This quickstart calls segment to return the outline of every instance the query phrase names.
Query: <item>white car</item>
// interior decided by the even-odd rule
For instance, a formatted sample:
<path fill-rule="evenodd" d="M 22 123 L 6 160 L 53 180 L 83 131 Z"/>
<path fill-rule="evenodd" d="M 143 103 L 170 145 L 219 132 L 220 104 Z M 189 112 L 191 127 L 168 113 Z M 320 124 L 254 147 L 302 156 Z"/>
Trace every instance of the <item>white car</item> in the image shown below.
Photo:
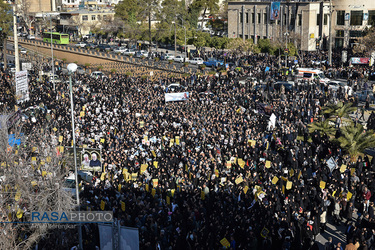
<path fill-rule="evenodd" d="M 124 47 L 119 47 L 113 50 L 116 54 L 117 53 L 123 54 L 126 50 L 126 48 Z"/>
<path fill-rule="evenodd" d="M 104 78 L 106 77 L 104 73 L 100 71 L 96 71 L 92 72 L 90 76 L 93 78 L 97 79 L 100 78 Z"/>
<path fill-rule="evenodd" d="M 181 56 L 176 56 L 174 59 L 175 63 L 176 62 L 182 63 L 185 62 L 185 57 Z"/>
<path fill-rule="evenodd" d="M 195 57 L 197 58 L 194 58 L 191 60 L 190 61 L 191 64 L 200 65 L 204 63 L 203 59 L 201 58 Z"/>
<path fill-rule="evenodd" d="M 21 48 L 20 51 L 21 54 L 26 54 L 27 52 L 28 51 L 24 48 Z"/>
<path fill-rule="evenodd" d="M 28 34 L 27 39 L 31 40 L 35 40 L 36 39 L 34 35 L 29 35 Z"/>
<path fill-rule="evenodd" d="M 174 60 L 175 57 L 174 54 L 170 53 L 166 54 L 165 53 L 164 59 L 167 60 Z"/>
<path fill-rule="evenodd" d="M 132 49 L 126 49 L 123 54 L 126 55 L 130 56 L 128 55 L 134 55 L 136 52 L 136 50 Z"/>
<path fill-rule="evenodd" d="M 86 44 L 87 43 L 81 42 L 77 42 L 79 43 L 75 44 L 76 47 L 85 48 Z"/>

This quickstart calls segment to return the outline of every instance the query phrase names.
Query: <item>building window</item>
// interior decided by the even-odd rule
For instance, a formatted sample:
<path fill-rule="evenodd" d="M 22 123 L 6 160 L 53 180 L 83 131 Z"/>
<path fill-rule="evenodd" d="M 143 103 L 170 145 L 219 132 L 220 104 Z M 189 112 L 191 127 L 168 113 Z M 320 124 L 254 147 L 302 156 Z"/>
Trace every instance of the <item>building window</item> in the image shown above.
<path fill-rule="evenodd" d="M 261 14 L 259 13 L 257 14 L 258 24 L 262 23 L 261 22 Z"/>
<path fill-rule="evenodd" d="M 263 14 L 264 24 L 267 24 L 267 13 L 265 13 Z"/>
<path fill-rule="evenodd" d="M 319 26 L 320 24 L 320 14 L 317 14 L 317 21 L 316 25 Z"/>
<path fill-rule="evenodd" d="M 344 39 L 342 38 L 335 38 L 335 48 L 342 48 L 344 43 Z"/>
<path fill-rule="evenodd" d="M 328 14 L 324 14 L 324 20 L 323 21 L 324 25 L 327 25 L 328 21 Z"/>
<path fill-rule="evenodd" d="M 336 33 L 336 37 L 344 37 L 344 30 L 337 30 Z"/>
<path fill-rule="evenodd" d="M 298 14 L 298 26 L 301 26 L 302 24 L 302 14 Z"/>
<path fill-rule="evenodd" d="M 286 14 L 284 14 L 283 17 L 283 25 L 286 25 Z"/>
<path fill-rule="evenodd" d="M 337 14 L 337 20 L 336 24 L 339 25 L 345 25 L 345 11 L 338 11 L 336 12 Z"/>
<path fill-rule="evenodd" d="M 254 24 L 255 22 L 255 13 L 252 13 L 251 16 L 251 23 Z"/>
<path fill-rule="evenodd" d="M 375 24 L 375 10 L 369 10 L 368 13 L 368 25 L 370 25 L 374 26 Z"/>
<path fill-rule="evenodd" d="M 246 13 L 246 18 L 245 16 L 246 20 L 246 23 L 249 23 L 249 13 Z"/>
<path fill-rule="evenodd" d="M 94 21 L 96 20 L 96 15 L 91 15 L 91 20 Z"/>
<path fill-rule="evenodd" d="M 351 11 L 350 20 L 350 25 L 355 25 L 360 26 L 362 25 L 363 17 L 363 11 Z"/>
<path fill-rule="evenodd" d="M 87 21 L 88 19 L 88 15 L 82 15 L 82 21 Z"/>
<path fill-rule="evenodd" d="M 363 32 L 362 31 L 352 30 L 349 32 L 349 36 L 352 37 L 362 37 L 363 36 Z"/>
<path fill-rule="evenodd" d="M 240 12 L 240 23 L 244 22 L 243 21 L 243 14 L 244 13 Z"/>

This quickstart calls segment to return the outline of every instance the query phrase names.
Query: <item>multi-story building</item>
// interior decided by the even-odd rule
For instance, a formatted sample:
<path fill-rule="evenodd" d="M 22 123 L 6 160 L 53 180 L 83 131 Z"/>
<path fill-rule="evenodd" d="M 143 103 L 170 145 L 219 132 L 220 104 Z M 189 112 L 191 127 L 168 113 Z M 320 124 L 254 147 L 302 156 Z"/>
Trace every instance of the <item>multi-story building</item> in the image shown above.
<path fill-rule="evenodd" d="M 254 1 L 228 2 L 228 38 L 237 38 L 252 39 L 256 44 L 259 39 L 267 38 L 277 40 L 281 42 L 288 41 L 296 38 L 299 42 L 299 49 L 306 51 L 312 51 L 328 47 L 330 31 L 331 30 L 333 48 L 349 48 L 359 40 L 363 34 L 363 30 L 370 25 L 375 23 L 375 1 L 357 0 L 332 0 L 330 1 L 280 1 L 279 16 L 275 20 L 271 20 L 271 1 Z"/>

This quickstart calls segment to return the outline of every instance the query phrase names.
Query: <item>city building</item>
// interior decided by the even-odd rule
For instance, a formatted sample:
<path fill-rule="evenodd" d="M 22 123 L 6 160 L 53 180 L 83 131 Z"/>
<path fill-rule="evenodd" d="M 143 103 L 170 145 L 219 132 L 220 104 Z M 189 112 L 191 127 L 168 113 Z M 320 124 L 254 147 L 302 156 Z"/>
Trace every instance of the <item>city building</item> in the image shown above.
<path fill-rule="evenodd" d="M 327 49 L 329 45 L 329 35 L 331 29 L 333 48 L 349 48 L 358 42 L 363 35 L 363 30 L 375 21 L 375 2 L 363 0 L 333 0 L 331 1 L 283 1 L 279 2 L 261 1 L 252 1 L 228 2 L 228 38 L 235 38 L 252 39 L 256 44 L 259 39 L 267 38 L 283 42 L 293 42 L 297 41 L 298 49 L 305 51 L 314 51 L 320 49 Z"/>

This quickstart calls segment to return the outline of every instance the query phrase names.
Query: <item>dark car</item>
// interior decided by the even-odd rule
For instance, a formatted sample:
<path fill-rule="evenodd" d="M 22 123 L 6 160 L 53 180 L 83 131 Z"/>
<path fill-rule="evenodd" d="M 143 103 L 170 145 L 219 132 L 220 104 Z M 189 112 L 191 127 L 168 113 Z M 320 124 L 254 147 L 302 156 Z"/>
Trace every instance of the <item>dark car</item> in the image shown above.
<path fill-rule="evenodd" d="M 93 43 L 87 43 L 85 47 L 87 49 L 94 49 L 98 47 L 99 46 Z"/>
<path fill-rule="evenodd" d="M 286 92 L 289 92 L 293 90 L 294 84 L 295 83 L 283 81 L 279 81 L 274 84 L 274 89 L 278 91 L 280 90 L 283 85 L 284 87 Z"/>
<path fill-rule="evenodd" d="M 370 90 L 361 90 L 363 91 L 358 91 L 354 93 L 354 95 L 358 100 L 358 101 L 362 102 L 366 102 L 367 96 L 369 96 L 370 103 L 374 103 L 375 102 L 375 98 L 372 91 Z"/>
<path fill-rule="evenodd" d="M 105 44 L 101 44 L 98 46 L 99 50 L 99 51 L 103 52 L 107 52 L 111 50 L 111 47 L 109 45 Z"/>

